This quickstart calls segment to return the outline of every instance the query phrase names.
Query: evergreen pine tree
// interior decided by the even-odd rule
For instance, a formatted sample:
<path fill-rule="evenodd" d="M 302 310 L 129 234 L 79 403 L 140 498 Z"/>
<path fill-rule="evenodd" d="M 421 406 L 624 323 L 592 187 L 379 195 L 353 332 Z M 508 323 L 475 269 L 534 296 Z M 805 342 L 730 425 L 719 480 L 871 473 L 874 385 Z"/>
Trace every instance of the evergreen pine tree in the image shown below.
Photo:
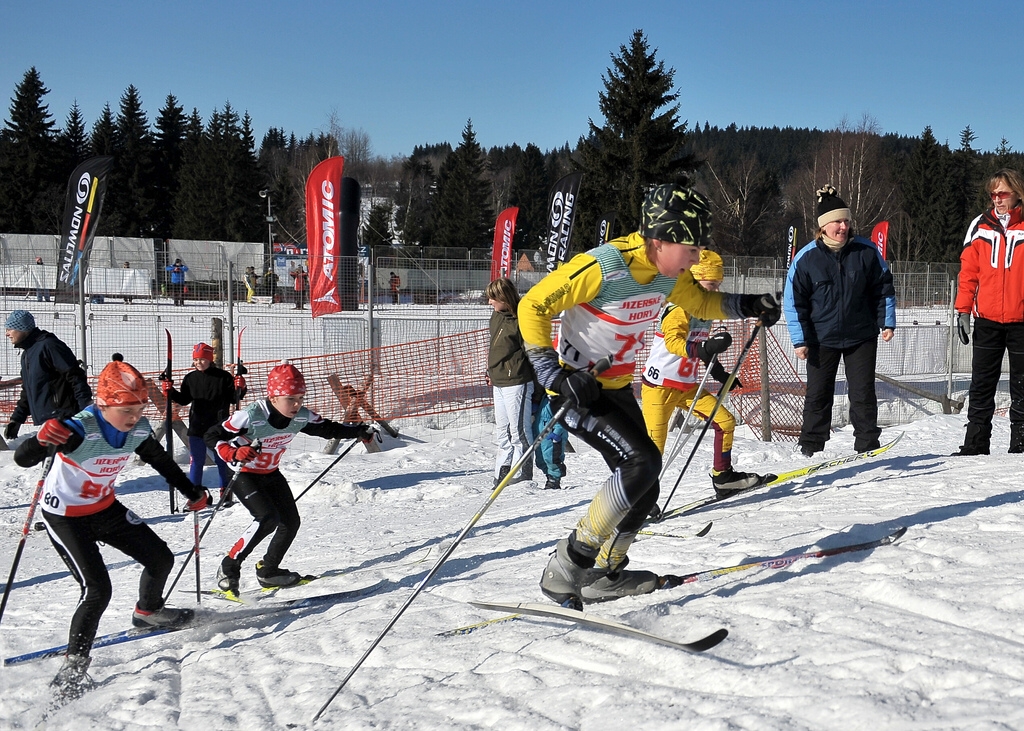
<path fill-rule="evenodd" d="M 0 231 L 15 233 L 58 233 L 60 229 L 66 180 L 59 180 L 57 132 L 44 97 L 50 92 L 44 85 L 36 68 L 32 67 L 24 75 L 11 101 L 10 116 L 0 134 Z"/>
<path fill-rule="evenodd" d="M 946 176 L 947 190 L 942 222 L 945 234 L 943 250 L 938 261 L 955 262 L 959 260 L 964 234 L 973 217 L 989 204 L 989 200 L 979 200 L 980 191 L 978 183 L 979 165 L 979 155 L 971 146 L 976 138 L 971 128 L 967 126 L 960 134 L 960 147 L 951 153 Z"/>
<path fill-rule="evenodd" d="M 542 249 L 547 228 L 549 181 L 546 174 L 543 154 L 537 146 L 531 143 L 525 148 L 513 173 L 509 203 L 519 208 L 515 236 L 515 249 Z"/>
<path fill-rule="evenodd" d="M 208 134 L 197 109 L 194 108 L 186 123 L 185 137 L 182 146 L 182 162 L 179 175 L 179 188 L 174 204 L 174 220 L 171 234 L 176 238 L 208 240 L 213 239 L 212 228 L 216 226 L 217 212 L 210 183 L 211 175 L 206 167 L 206 152 L 210 144 Z M 210 127 L 215 127 L 216 112 L 211 118 Z"/>
<path fill-rule="evenodd" d="M 391 224 L 394 206 L 391 202 L 375 203 L 371 208 L 367 221 L 363 228 L 362 235 L 362 243 L 371 249 L 377 246 L 391 246 L 393 239 Z"/>
<path fill-rule="evenodd" d="M 578 167 L 584 172 L 573 238 L 590 246 L 598 217 L 608 211 L 615 211 L 618 219 L 628 231 L 636 230 L 640 220 L 640 208 L 648 190 L 654 185 L 673 182 L 686 183 L 697 166 L 696 159 L 684 152 L 687 125 L 678 121 L 678 94 L 672 91 L 675 71 L 656 60 L 642 31 L 636 30 L 627 45 L 620 46 L 620 56 L 612 56 L 612 66 L 603 78 L 605 90 L 599 94 L 599 107 L 604 117 L 604 124 L 599 127 L 591 120 L 588 137 L 580 139 L 578 146 Z"/>
<path fill-rule="evenodd" d="M 223 110 L 214 111 L 204 132 L 196 137 L 194 120 L 190 121 L 183 152 L 183 159 L 175 215 L 174 236 L 181 238 L 230 241 L 259 241 L 263 239 L 262 200 L 257 196 L 263 182 L 255 155 L 254 140 L 248 115 L 242 121 L 230 103 L 226 103 Z"/>
<path fill-rule="evenodd" d="M 86 129 L 85 122 L 76 100 L 67 117 L 63 128 L 58 135 L 58 140 L 60 151 L 60 167 L 59 176 L 68 179 L 78 165 L 90 157 L 90 144 Z"/>
<path fill-rule="evenodd" d="M 173 94 L 168 94 L 155 122 L 153 173 L 153 192 L 156 203 L 152 221 L 155 237 L 168 238 L 173 230 L 174 216 L 174 204 L 178 191 L 186 124 L 186 119 L 183 108 Z"/>
<path fill-rule="evenodd" d="M 117 221 L 116 228 L 109 226 L 104 228 L 112 235 L 139 237 L 153 236 L 153 217 L 156 207 L 152 175 L 154 152 L 154 144 L 147 117 L 143 109 L 139 92 L 135 86 L 130 84 L 120 99 L 120 108 L 115 122 L 117 132 L 113 167 L 108 179 L 107 196 L 104 205 L 104 220 L 109 211 L 111 224 Z"/>
<path fill-rule="evenodd" d="M 945 238 L 943 208 L 946 202 L 946 178 L 948 150 L 935 139 L 930 126 L 927 126 L 904 171 L 902 183 L 903 209 L 909 220 L 907 248 L 900 258 L 913 261 L 940 261 L 945 255 Z"/>
<path fill-rule="evenodd" d="M 436 192 L 433 199 L 434 246 L 451 247 L 460 247 L 468 249 L 490 247 L 493 232 L 494 214 L 490 202 L 490 187 L 485 177 L 486 172 L 483 153 L 477 142 L 470 119 L 464 129 L 461 143 L 443 163 L 439 173 Z"/>
<path fill-rule="evenodd" d="M 430 196 L 436 182 L 434 168 L 427 154 L 423 150 L 415 149 L 413 153 L 403 164 L 397 199 L 396 221 L 400 239 L 404 245 L 430 246 L 432 242 Z"/>

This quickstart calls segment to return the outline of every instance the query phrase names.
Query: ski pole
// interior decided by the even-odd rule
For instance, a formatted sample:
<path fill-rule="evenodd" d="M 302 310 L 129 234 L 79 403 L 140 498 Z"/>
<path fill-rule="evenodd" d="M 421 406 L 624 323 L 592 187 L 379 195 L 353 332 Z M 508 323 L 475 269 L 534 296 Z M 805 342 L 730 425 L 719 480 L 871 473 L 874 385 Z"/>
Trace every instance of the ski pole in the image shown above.
<path fill-rule="evenodd" d="M 295 503 L 314 486 L 331 470 L 362 440 L 356 438 L 338 457 L 310 482 L 308 486 L 302 490 L 298 496 L 295 497 Z"/>
<path fill-rule="evenodd" d="M 346 675 L 340 684 L 312 719 L 313 724 L 317 721 L 369 656 L 452 554 L 526 462 L 530 459 L 545 437 L 565 415 L 572 406 L 571 402 L 566 401 L 546 424 L 520 459 L 510 469 L 508 473 L 495 487 L 486 501 L 430 569 L 408 598 Z M 611 357 L 604 357 L 589 370 L 596 376 L 611 366 Z"/>
<path fill-rule="evenodd" d="M 194 545 L 195 560 L 196 590 L 196 597 L 197 603 L 201 603 L 201 585 L 200 558 L 200 532 L 198 511 L 193 511 Z"/>
<path fill-rule="evenodd" d="M 338 457 L 304 488 L 295 499 L 296 503 L 332 469 L 362 440 L 356 438 Z M 243 535 L 249 534 L 249 532 L 254 530 L 254 526 L 258 525 L 259 521 L 254 520 L 246 530 Z"/>
<path fill-rule="evenodd" d="M 704 373 L 698 385 L 696 392 L 686 413 L 681 426 L 667 458 L 663 460 L 663 466 L 659 479 L 664 476 L 670 465 L 682 450 L 689 438 L 692 431 L 686 433 L 685 438 L 683 435 L 690 418 L 694 411 L 696 403 L 699 399 L 702 393 L 713 366 L 717 361 L 717 352 L 709 361 L 706 365 Z"/>
<path fill-rule="evenodd" d="M 166 449 L 172 460 L 174 460 L 172 398 L 169 389 L 166 397 L 165 426 L 165 433 Z M 169 329 L 165 328 L 166 338 L 166 368 L 161 377 L 172 380 L 172 337 Z M 168 483 L 170 513 L 173 514 L 177 512 L 175 489 Z"/>
<path fill-rule="evenodd" d="M 164 601 L 166 602 L 188 565 L 194 555 L 198 556 L 198 550 L 201 542 L 213 521 L 216 515 L 223 507 L 229 496 L 239 472 L 236 472 L 225 491 L 224 496 L 221 500 L 215 507 L 202 530 L 194 541 L 194 544 L 189 553 L 184 560 L 182 565 L 167 591 L 164 597 Z M 196 521 L 198 521 L 198 512 L 196 512 Z"/>
<path fill-rule="evenodd" d="M 14 579 L 32 523 L 35 511 L 42 495 L 45 480 L 52 466 L 56 451 L 52 446 L 44 463 L 42 475 L 38 482 L 30 502 L 29 511 L 22 529 L 22 535 L 19 541 L 7 582 L 0 605 L 0 620 L 1 620 L 8 601 L 9 595 L 13 585 Z"/>
<path fill-rule="evenodd" d="M 736 365 L 719 391 L 717 398 L 691 451 L 680 473 L 659 514 L 663 514 L 680 483 L 694 456 L 724 399 L 731 389 L 736 377 L 762 326 L 760 317 L 753 329 L 738 358 Z"/>
<path fill-rule="evenodd" d="M 221 499 L 217 504 L 202 530 L 195 541 L 193 547 L 185 558 L 181 568 L 164 595 L 164 601 L 166 602 L 190 562 L 193 555 L 198 555 L 199 546 L 202 540 L 209 529 L 217 513 L 221 511 L 230 498 L 232 492 L 236 481 L 241 473 L 241 469 L 235 473 L 227 486 Z M 255 448 L 259 448 L 259 440 L 255 440 L 252 444 Z"/>

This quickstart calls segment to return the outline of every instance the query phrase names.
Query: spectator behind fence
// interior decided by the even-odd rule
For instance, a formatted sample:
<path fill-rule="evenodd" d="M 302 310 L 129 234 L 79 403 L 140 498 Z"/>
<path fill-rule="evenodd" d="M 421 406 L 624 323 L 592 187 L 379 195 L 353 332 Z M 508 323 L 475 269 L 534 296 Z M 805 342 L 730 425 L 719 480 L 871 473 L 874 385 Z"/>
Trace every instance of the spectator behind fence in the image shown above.
<path fill-rule="evenodd" d="M 166 267 L 166 271 L 170 273 L 170 290 L 174 306 L 184 306 L 184 297 L 186 274 L 188 270 L 188 266 L 184 264 L 182 260 L 178 257 L 173 264 Z"/>
<path fill-rule="evenodd" d="M 133 300 L 131 296 L 126 295 L 123 299 L 125 304 L 132 304 Z M 125 261 L 122 268 L 128 270 L 132 269 L 129 261 Z M 128 287 L 132 286 L 130 280 L 126 278 L 125 281 L 124 286 Z"/>
<path fill-rule="evenodd" d="M 50 293 L 48 289 L 39 287 L 39 280 L 45 276 L 45 272 L 43 272 L 36 278 L 37 282 L 37 286 L 35 290 L 36 301 L 39 302 L 45 301 L 50 302 Z M 42 257 L 37 256 L 34 263 L 38 266 L 45 266 Z"/>
<path fill-rule="evenodd" d="M 293 278 L 296 301 L 294 309 L 304 309 L 304 303 L 306 283 L 308 276 L 304 266 L 300 263 L 288 273 Z"/>
<path fill-rule="evenodd" d="M 496 441 L 498 445 L 495 468 L 494 486 L 504 479 L 512 466 L 521 459 L 533 441 L 532 418 L 534 374 L 524 349 L 517 314 L 520 299 L 514 283 L 506 278 L 500 278 L 488 283 L 485 293 L 493 310 L 489 323 L 489 342 L 487 376 L 493 392 Z M 533 479 L 533 462 L 526 462 L 519 473 L 510 483 Z"/>
<path fill-rule="evenodd" d="M 393 304 L 399 304 L 400 298 L 401 279 L 399 275 L 392 271 L 389 275 L 389 287 L 393 300 Z"/>
<path fill-rule="evenodd" d="M 247 292 L 246 303 L 253 303 L 253 298 L 256 294 L 259 276 L 257 275 L 253 266 L 250 266 L 245 269 L 243 277 L 243 282 Z"/>
<path fill-rule="evenodd" d="M 240 375 L 234 377 L 214 363 L 214 348 L 206 343 L 199 343 L 194 346 L 192 356 L 194 369 L 184 376 L 180 390 L 174 388 L 172 380 L 161 375 L 161 392 L 177 404 L 190 406 L 188 432 L 190 463 L 189 479 L 194 484 L 201 487 L 203 482 L 203 470 L 207 456 L 207 447 L 203 439 L 206 431 L 213 426 L 220 423 L 230 415 L 230 407 L 241 401 L 247 390 L 245 379 Z M 226 488 L 230 479 L 230 472 L 224 460 L 214 450 L 213 455 L 220 481 L 220 499 L 224 501 Z M 233 504 L 228 494 L 225 507 Z"/>
<path fill-rule="evenodd" d="M 65 418 L 73 415 L 92 402 L 92 392 L 85 373 L 72 351 L 54 334 L 36 327 L 34 317 L 24 309 L 11 312 L 6 321 L 6 336 L 15 348 L 22 350 L 21 361 L 22 390 L 4 434 L 7 440 L 15 439 L 30 415 L 34 424 L 39 425 L 52 418 Z"/>
<path fill-rule="evenodd" d="M 274 271 L 272 267 L 268 267 L 265 274 L 262 278 L 261 288 L 265 295 L 271 297 L 271 301 L 277 301 L 277 289 L 279 280 L 279 276 Z"/>
<path fill-rule="evenodd" d="M 1012 256 L 1015 248 L 1024 242 L 1024 225 L 1021 202 L 1024 197 L 1024 179 L 1016 170 L 1004 169 L 995 173 L 986 184 L 993 207 L 976 218 L 968 228 L 961 254 L 961 267 L 955 309 L 958 313 L 958 335 L 965 345 L 970 343 L 970 316 L 974 314 L 972 374 L 969 392 L 967 432 L 963 444 L 955 455 L 989 455 L 996 390 L 1000 377 L 1004 350 L 1009 355 L 1010 422 L 1009 453 L 1024 453 L 1024 262 Z"/>
<path fill-rule="evenodd" d="M 894 336 L 896 299 L 892 276 L 877 247 L 867 240 L 853 235 L 851 227 L 851 211 L 832 186 L 826 186 L 817 191 L 817 221 L 820 228 L 817 237 L 797 253 L 787 275 L 784 298 L 784 309 L 791 340 L 798 358 L 807 362 L 807 385 L 799 443 L 804 457 L 823 450 L 830 435 L 836 375 L 841 358 L 845 365 L 856 452 L 863 452 L 878 448 L 881 431 L 877 424 L 877 400 L 874 383 L 879 329 L 886 343 Z"/>

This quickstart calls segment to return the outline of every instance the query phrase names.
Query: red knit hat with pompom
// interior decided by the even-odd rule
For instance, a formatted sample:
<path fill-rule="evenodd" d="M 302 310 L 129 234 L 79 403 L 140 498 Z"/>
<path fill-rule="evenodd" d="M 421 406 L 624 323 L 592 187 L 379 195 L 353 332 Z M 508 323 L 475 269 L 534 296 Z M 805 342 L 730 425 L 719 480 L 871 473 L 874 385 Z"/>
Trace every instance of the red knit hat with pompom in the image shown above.
<path fill-rule="evenodd" d="M 271 369 L 267 379 L 267 397 L 302 395 L 306 393 L 306 385 L 304 377 L 300 371 L 291 364 L 286 362 Z"/>

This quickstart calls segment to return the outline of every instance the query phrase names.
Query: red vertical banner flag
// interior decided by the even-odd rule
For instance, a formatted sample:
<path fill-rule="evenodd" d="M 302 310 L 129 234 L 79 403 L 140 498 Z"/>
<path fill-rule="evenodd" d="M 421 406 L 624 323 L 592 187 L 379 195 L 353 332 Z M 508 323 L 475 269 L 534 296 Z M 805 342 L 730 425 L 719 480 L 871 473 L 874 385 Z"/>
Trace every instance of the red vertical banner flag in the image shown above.
<path fill-rule="evenodd" d="M 312 318 L 341 311 L 338 283 L 339 255 L 339 227 L 341 188 L 344 158 L 337 156 L 324 160 L 313 169 L 306 181 L 306 217 L 309 297 Z"/>
<path fill-rule="evenodd" d="M 872 232 L 872 240 L 878 249 L 884 261 L 887 257 L 887 241 L 889 225 L 889 221 L 882 221 L 875 226 Z"/>
<path fill-rule="evenodd" d="M 491 281 L 504 277 L 509 277 L 512 270 L 512 260 L 513 244 L 517 215 L 519 211 L 519 207 L 510 207 L 503 210 L 497 217 L 495 226 L 491 270 Z"/>

